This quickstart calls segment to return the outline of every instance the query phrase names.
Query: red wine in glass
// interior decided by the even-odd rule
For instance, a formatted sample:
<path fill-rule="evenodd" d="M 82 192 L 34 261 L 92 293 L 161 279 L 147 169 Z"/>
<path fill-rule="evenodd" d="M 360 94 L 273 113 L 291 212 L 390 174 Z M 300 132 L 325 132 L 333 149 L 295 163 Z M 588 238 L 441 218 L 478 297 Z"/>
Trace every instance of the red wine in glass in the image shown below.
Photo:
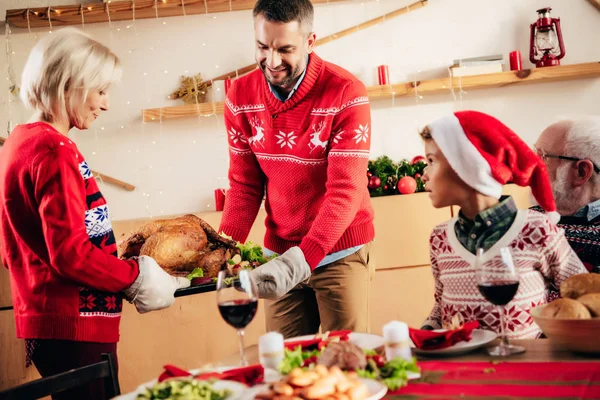
<path fill-rule="evenodd" d="M 258 301 L 255 299 L 244 299 L 240 300 L 234 300 L 225 302 L 218 305 L 220 313 L 223 318 L 228 324 L 237 329 L 243 329 L 252 321 L 255 316 L 257 311 Z"/>
<path fill-rule="evenodd" d="M 489 282 L 479 283 L 478 286 L 480 293 L 491 303 L 498 306 L 503 306 L 509 303 L 514 298 L 519 286 L 519 281 L 498 281 L 496 282 Z"/>
<path fill-rule="evenodd" d="M 505 315 L 505 306 L 511 302 L 517 293 L 519 286 L 519 271 L 513 259 L 510 247 L 502 247 L 498 249 L 493 249 L 488 252 L 481 248 L 477 249 L 475 263 L 474 267 L 478 289 L 483 297 L 488 301 L 497 307 L 499 316 L 500 340 L 500 344 L 487 349 L 488 354 L 495 356 L 507 356 L 524 352 L 526 350 L 521 346 L 513 345 L 509 343 L 505 332 L 506 328 Z"/>
<path fill-rule="evenodd" d="M 252 321 L 256 314 L 258 305 L 258 298 L 256 288 L 249 270 L 240 270 L 236 277 L 228 276 L 228 270 L 223 270 L 219 272 L 217 280 L 217 304 L 221 315 L 225 322 L 236 329 L 239 337 L 240 351 L 240 365 L 244 366 L 248 364 L 245 357 L 244 342 L 244 331 L 247 325 Z"/>

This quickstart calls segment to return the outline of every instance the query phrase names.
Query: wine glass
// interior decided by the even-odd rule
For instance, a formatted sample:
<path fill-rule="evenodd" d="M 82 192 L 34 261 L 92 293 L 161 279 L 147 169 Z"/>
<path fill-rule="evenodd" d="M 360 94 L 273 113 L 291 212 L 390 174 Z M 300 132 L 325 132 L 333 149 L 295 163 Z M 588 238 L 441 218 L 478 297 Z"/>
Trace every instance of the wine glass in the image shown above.
<path fill-rule="evenodd" d="M 498 255 L 491 257 L 487 257 L 482 248 L 477 249 L 475 267 L 476 277 L 478 288 L 480 292 L 486 300 L 497 306 L 500 316 L 500 324 L 501 340 L 500 344 L 488 349 L 488 353 L 493 356 L 506 356 L 521 353 L 525 351 L 524 347 L 509 344 L 505 331 L 506 327 L 505 322 L 505 305 L 509 303 L 514 297 L 519 287 L 519 274 L 514 264 L 510 248 L 506 247 L 501 247 Z"/>
<path fill-rule="evenodd" d="M 228 276 L 228 270 L 223 270 L 218 273 L 217 288 L 217 301 L 220 313 L 223 318 L 226 322 L 237 330 L 240 341 L 240 365 L 245 367 L 248 363 L 245 357 L 244 344 L 244 329 L 253 319 L 257 313 L 258 299 L 255 284 L 251 278 L 250 271 L 241 269 L 237 277 Z"/>

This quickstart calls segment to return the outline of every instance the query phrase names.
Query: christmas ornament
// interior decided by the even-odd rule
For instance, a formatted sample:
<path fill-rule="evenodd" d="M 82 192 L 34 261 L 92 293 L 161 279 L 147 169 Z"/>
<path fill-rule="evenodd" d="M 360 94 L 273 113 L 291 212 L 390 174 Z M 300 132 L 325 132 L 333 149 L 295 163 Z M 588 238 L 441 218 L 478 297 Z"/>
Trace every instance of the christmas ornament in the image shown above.
<path fill-rule="evenodd" d="M 416 156 L 411 160 L 411 164 L 413 165 L 419 162 L 426 162 L 426 158 L 424 156 L 418 155 L 420 156 Z"/>
<path fill-rule="evenodd" d="M 410 194 L 414 193 L 417 189 L 417 183 L 416 181 L 413 177 L 407 176 L 401 178 L 398 182 L 398 192 L 401 194 Z"/>
<path fill-rule="evenodd" d="M 370 178 L 369 183 L 369 188 L 372 189 L 376 189 L 380 187 L 381 185 L 381 181 L 379 177 L 375 176 L 374 176 Z"/>
<path fill-rule="evenodd" d="M 171 94 L 168 98 L 173 100 L 181 98 L 185 104 L 192 104 L 201 103 L 205 101 L 206 96 L 210 83 L 203 82 L 201 78 L 201 74 L 198 74 L 194 77 L 181 76 L 181 81 L 180 88 Z"/>

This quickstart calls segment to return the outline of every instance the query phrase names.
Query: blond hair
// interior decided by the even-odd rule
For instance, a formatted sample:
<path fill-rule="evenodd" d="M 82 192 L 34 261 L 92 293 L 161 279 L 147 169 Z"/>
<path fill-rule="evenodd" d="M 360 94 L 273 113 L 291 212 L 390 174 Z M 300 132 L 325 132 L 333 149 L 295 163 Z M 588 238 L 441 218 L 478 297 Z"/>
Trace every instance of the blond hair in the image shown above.
<path fill-rule="evenodd" d="M 21 97 L 26 106 L 41 112 L 44 119 L 50 122 L 60 120 L 77 118 L 73 111 L 75 106 L 85 102 L 89 91 L 94 89 L 103 91 L 120 78 L 121 73 L 120 62 L 118 58 L 112 51 L 83 32 L 75 28 L 64 28 L 47 35 L 34 46 L 24 67 L 21 84 Z"/>

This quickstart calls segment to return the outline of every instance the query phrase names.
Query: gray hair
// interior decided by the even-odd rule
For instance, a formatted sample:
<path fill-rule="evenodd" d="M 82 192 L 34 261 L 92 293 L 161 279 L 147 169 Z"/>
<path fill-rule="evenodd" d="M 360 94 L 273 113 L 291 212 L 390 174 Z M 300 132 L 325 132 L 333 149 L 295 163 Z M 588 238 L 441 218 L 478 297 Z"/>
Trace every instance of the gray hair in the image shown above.
<path fill-rule="evenodd" d="M 85 102 L 89 91 L 95 89 L 102 91 L 106 89 L 120 78 L 121 72 L 119 59 L 112 51 L 77 28 L 64 28 L 47 35 L 36 44 L 30 54 L 23 71 L 21 85 L 21 98 L 27 107 L 40 111 L 44 117 L 50 122 L 57 120 L 76 118 L 73 112 L 75 105 Z"/>
<path fill-rule="evenodd" d="M 569 121 L 565 138 L 564 154 L 567 156 L 575 157 L 592 161 L 598 167 L 600 167 L 600 116 L 590 116 Z M 600 178 L 598 173 L 593 173 L 591 181 L 595 184 L 600 183 Z"/>

